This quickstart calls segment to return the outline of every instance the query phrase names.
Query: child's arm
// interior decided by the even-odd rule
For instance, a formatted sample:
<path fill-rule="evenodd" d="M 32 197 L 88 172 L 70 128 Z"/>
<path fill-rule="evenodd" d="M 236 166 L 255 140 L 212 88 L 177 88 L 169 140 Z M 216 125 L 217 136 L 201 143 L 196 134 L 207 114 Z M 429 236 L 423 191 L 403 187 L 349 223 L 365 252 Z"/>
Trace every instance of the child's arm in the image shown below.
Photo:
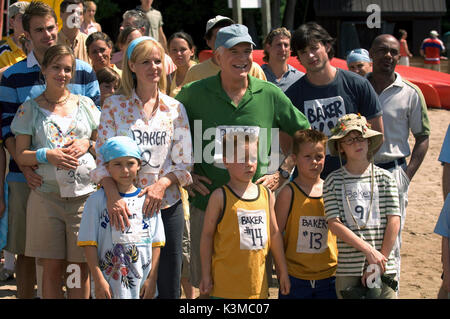
<path fill-rule="evenodd" d="M 152 267 L 147 278 L 144 283 L 140 291 L 140 295 L 141 299 L 153 299 L 155 295 L 156 291 L 156 284 L 159 264 L 160 256 L 160 248 L 159 246 L 157 247 L 152 247 Z"/>
<path fill-rule="evenodd" d="M 380 252 L 387 258 L 388 258 L 394 245 L 400 229 L 400 216 L 396 215 L 388 215 L 387 218 L 387 223 L 384 235 L 382 246 Z"/>
<path fill-rule="evenodd" d="M 96 299 L 112 299 L 112 292 L 110 287 L 108 283 L 104 278 L 102 273 L 98 265 L 98 252 L 96 246 L 83 246 L 86 258 L 90 272 L 95 284 L 95 295 Z"/>
<path fill-rule="evenodd" d="M 200 288 L 200 294 L 205 295 L 209 294 L 211 292 L 213 285 L 211 270 L 211 265 L 213 249 L 214 234 L 217 226 L 217 222 L 221 212 L 223 211 L 223 203 L 224 201 L 222 189 L 218 188 L 211 195 L 206 209 L 200 244 L 201 267 L 202 273 L 202 277 L 199 288 Z"/>
<path fill-rule="evenodd" d="M 270 248 L 274 259 L 277 273 L 277 277 L 279 278 L 279 282 L 280 290 L 281 294 L 285 295 L 289 294 L 290 288 L 290 280 L 288 274 L 287 266 L 284 251 L 284 246 L 282 237 L 281 233 L 278 228 L 277 221 L 274 208 L 275 204 L 275 198 L 272 192 L 269 192 L 270 200 L 270 232 L 271 244 Z"/>
<path fill-rule="evenodd" d="M 339 218 L 330 218 L 328 222 L 329 229 L 339 238 L 356 249 L 364 253 L 366 257 L 368 264 L 375 264 L 379 266 L 383 274 L 385 270 L 385 263 L 387 262 L 387 258 L 380 252 L 378 251 L 372 246 L 359 237 L 352 231 L 341 222 Z"/>
<path fill-rule="evenodd" d="M 290 186 L 284 186 L 277 196 L 275 204 L 275 212 L 277 224 L 280 232 L 284 233 L 288 217 L 293 194 Z"/>

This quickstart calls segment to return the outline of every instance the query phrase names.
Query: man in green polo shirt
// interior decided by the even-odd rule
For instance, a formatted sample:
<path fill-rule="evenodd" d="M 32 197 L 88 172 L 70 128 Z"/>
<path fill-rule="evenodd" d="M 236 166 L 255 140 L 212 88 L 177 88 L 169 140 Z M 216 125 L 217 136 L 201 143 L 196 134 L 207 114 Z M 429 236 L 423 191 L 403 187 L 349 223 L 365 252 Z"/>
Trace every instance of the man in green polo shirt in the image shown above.
<path fill-rule="evenodd" d="M 200 239 L 203 223 L 204 212 L 211 192 L 229 181 L 228 172 L 221 162 L 221 136 L 226 132 L 234 130 L 252 131 L 260 136 L 258 163 L 255 180 L 275 191 L 289 176 L 292 166 L 284 162 L 278 171 L 271 175 L 265 175 L 268 165 L 268 155 L 270 151 L 271 135 L 279 130 L 291 136 L 298 130 L 310 128 L 310 126 L 305 116 L 293 106 L 291 102 L 278 87 L 273 84 L 248 75 L 253 60 L 252 55 L 253 42 L 245 25 L 234 24 L 219 30 L 215 44 L 215 55 L 221 70 L 217 75 L 185 85 L 176 97 L 186 108 L 193 138 L 195 166 L 192 173 L 193 183 L 189 188 L 191 199 L 190 217 L 191 231 L 191 282 L 197 288 L 201 278 L 200 259 Z M 286 145 L 291 141 L 289 136 Z"/>

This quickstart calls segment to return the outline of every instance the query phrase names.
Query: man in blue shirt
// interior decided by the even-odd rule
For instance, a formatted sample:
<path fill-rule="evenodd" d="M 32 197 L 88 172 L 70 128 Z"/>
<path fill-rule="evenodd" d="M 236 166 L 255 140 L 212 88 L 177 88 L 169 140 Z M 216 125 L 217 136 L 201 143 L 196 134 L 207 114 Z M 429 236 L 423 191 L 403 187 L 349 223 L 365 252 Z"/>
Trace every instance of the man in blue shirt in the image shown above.
<path fill-rule="evenodd" d="M 272 30 L 266 37 L 264 41 L 264 55 L 263 60 L 267 63 L 261 66 L 265 74 L 268 81 L 273 83 L 279 87 L 284 92 L 295 82 L 305 74 L 288 64 L 288 60 L 290 56 L 291 46 L 290 47 L 291 33 L 284 27 Z"/>
<path fill-rule="evenodd" d="M 359 113 L 364 116 L 375 131 L 383 132 L 382 112 L 380 103 L 376 94 L 368 80 L 352 72 L 333 67 L 330 62 L 334 55 L 334 40 L 323 27 L 314 22 L 309 22 L 299 27 L 293 34 L 291 43 L 293 54 L 297 56 L 299 61 L 306 68 L 306 74 L 289 87 L 285 93 L 296 107 L 306 116 L 312 128 L 320 131 L 330 137 L 332 129 L 336 124 L 339 117 L 350 113 Z M 340 167 L 339 158 L 330 156 L 327 150 L 325 166 L 321 176 L 324 180 L 329 173 Z"/>
<path fill-rule="evenodd" d="M 22 20 L 26 37 L 32 42 L 33 49 L 26 59 L 11 66 L 4 72 L 0 84 L 0 106 L 2 115 L 1 122 L 4 144 L 11 156 L 7 179 L 9 190 L 8 196 L 9 226 L 7 250 L 18 255 L 16 265 L 17 298 L 34 298 L 34 268 L 35 262 L 34 258 L 25 256 L 26 215 L 26 204 L 30 188 L 34 189 L 41 184 L 42 178 L 34 172 L 31 167 L 19 167 L 14 160 L 16 155 L 15 148 L 15 138 L 10 129 L 10 125 L 19 106 L 28 99 L 37 98 L 45 89 L 45 81 L 40 71 L 40 66 L 47 48 L 57 44 L 58 27 L 56 14 L 51 7 L 41 2 L 33 1 L 25 11 Z M 76 60 L 76 69 L 74 81 L 68 86 L 72 93 L 88 96 L 97 104 L 100 96 L 99 86 L 95 74 L 90 65 L 80 60 Z"/>

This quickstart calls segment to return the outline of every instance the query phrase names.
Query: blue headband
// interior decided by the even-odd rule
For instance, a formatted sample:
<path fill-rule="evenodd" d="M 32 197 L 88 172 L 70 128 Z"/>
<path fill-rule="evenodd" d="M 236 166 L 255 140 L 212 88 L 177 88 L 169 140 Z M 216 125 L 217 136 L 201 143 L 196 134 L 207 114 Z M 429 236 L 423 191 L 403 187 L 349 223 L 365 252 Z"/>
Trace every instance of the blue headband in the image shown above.
<path fill-rule="evenodd" d="M 360 48 L 362 49 L 355 49 L 350 52 L 347 57 L 347 64 L 363 61 L 361 62 L 372 62 L 370 58 L 369 53 L 367 50 Z"/>
<path fill-rule="evenodd" d="M 128 60 L 130 60 L 132 53 L 136 46 L 143 41 L 148 40 L 154 41 L 157 42 L 153 37 L 147 36 L 143 36 L 135 39 L 130 43 L 129 44 L 127 48 L 127 54 Z"/>
<path fill-rule="evenodd" d="M 131 138 L 127 136 L 116 136 L 108 139 L 98 150 L 103 157 L 105 163 L 110 161 L 116 158 L 129 156 L 134 157 L 141 160 L 141 150 L 135 141 Z"/>

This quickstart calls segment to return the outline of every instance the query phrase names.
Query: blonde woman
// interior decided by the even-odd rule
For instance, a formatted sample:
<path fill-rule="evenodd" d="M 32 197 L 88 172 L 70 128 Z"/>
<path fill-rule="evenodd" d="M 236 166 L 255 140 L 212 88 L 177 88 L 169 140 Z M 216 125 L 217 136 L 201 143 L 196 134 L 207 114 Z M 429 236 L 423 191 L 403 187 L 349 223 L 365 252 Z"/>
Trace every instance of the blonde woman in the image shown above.
<path fill-rule="evenodd" d="M 189 123 L 184 106 L 174 99 L 164 94 L 166 78 L 164 64 L 164 50 L 158 42 L 149 37 L 141 37 L 132 41 L 125 52 L 122 77 L 122 84 L 118 95 L 114 95 L 106 99 L 103 105 L 97 142 L 99 148 L 109 137 L 122 135 L 132 137 L 142 149 L 142 164 L 138 176 L 137 185 L 143 189 L 139 196 L 146 196 L 143 209 L 146 216 L 161 211 L 166 237 L 165 247 L 161 251 L 160 263 L 158 273 L 158 290 L 160 298 L 176 299 L 180 297 L 181 258 L 182 254 L 181 248 L 184 219 L 179 186 L 187 186 L 193 181 L 190 172 L 192 165 L 192 144 Z M 97 162 L 97 169 L 91 173 L 92 179 L 103 186 L 106 194 L 108 211 L 112 227 L 125 229 L 130 211 L 118 191 L 115 183 L 105 168 L 102 156 L 98 153 Z"/>
<path fill-rule="evenodd" d="M 102 30 L 101 25 L 95 21 L 95 16 L 97 8 L 96 4 L 92 1 L 85 1 L 84 3 L 83 22 L 81 26 L 80 31 L 88 35 L 95 32 L 101 32 Z"/>
<path fill-rule="evenodd" d="M 11 128 L 16 137 L 16 153 L 18 165 L 37 167 L 35 172 L 42 177 L 42 184 L 30 193 L 27 206 L 25 255 L 41 259 L 43 266 L 43 279 L 42 294 L 45 299 L 63 298 L 62 279 L 66 273 L 67 263 L 76 264 L 80 272 L 80 287 L 76 288 L 67 287 L 68 298 L 89 298 L 88 269 L 82 248 L 77 247 L 77 236 L 85 201 L 96 187 L 91 183 L 89 173 L 95 166 L 95 160 L 90 152 L 94 152 L 94 142 L 96 138 L 100 112 L 90 98 L 70 93 L 67 86 L 74 77 L 75 71 L 75 58 L 71 49 L 63 45 L 56 45 L 49 48 L 44 55 L 41 70 L 46 82 L 46 90 L 35 99 L 30 99 L 20 106 L 11 124 Z"/>

